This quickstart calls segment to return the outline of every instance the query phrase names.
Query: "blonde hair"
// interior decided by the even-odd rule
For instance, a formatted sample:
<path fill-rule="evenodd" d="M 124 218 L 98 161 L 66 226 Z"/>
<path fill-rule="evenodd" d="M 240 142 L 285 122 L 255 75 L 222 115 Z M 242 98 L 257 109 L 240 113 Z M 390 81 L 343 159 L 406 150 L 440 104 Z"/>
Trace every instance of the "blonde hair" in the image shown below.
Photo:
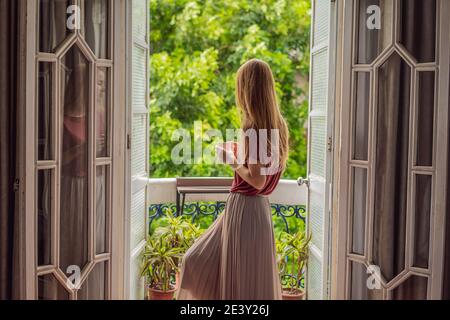
<path fill-rule="evenodd" d="M 271 147 L 270 134 L 270 130 L 274 129 L 278 129 L 279 135 L 279 162 L 282 169 L 285 168 L 289 150 L 289 134 L 287 126 L 278 106 L 273 75 L 269 65 L 265 62 L 257 59 L 251 59 L 241 66 L 237 73 L 236 82 L 236 104 L 242 111 L 242 130 L 254 129 L 257 130 L 264 129 L 268 129 L 268 146 Z"/>

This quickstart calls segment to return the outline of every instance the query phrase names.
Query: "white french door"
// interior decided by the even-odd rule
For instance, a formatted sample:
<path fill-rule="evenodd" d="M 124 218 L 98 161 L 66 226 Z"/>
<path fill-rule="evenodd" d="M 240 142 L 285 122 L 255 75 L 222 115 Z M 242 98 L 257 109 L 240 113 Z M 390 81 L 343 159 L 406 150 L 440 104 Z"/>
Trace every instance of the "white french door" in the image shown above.
<path fill-rule="evenodd" d="M 131 299 L 144 299 L 144 281 L 140 273 L 142 251 L 145 245 L 148 231 L 147 223 L 148 219 L 147 194 L 149 149 L 149 115 L 148 111 L 149 91 L 148 81 L 149 45 L 149 0 L 132 0 L 127 2 L 128 17 L 127 48 L 128 62 L 129 62 L 127 80 L 131 85 L 128 87 L 127 116 L 128 150 L 127 156 L 128 164 L 127 180 L 129 181 L 127 193 L 126 227 L 125 272 L 127 276 L 125 288 L 125 297 Z"/>
<path fill-rule="evenodd" d="M 306 280 L 307 299 L 329 299 L 330 279 L 330 249 L 331 195 L 333 149 L 332 151 L 333 127 L 334 97 L 335 34 L 336 30 L 335 24 L 336 4 L 329 0 L 313 0 L 312 5 L 310 90 L 308 132 L 308 177 L 306 182 L 308 186 L 307 214 L 307 231 L 312 237 L 310 248 Z"/>
<path fill-rule="evenodd" d="M 113 208 L 112 195 L 114 183 L 113 176 L 114 154 L 112 141 L 114 134 L 112 129 L 114 114 L 114 53 L 113 2 L 108 0 L 28 0 L 27 5 L 27 120 L 26 198 L 26 248 L 27 266 L 26 297 L 33 299 L 107 299 L 111 297 L 112 243 L 111 225 Z"/>
<path fill-rule="evenodd" d="M 443 276 L 444 234 L 447 154 L 446 136 L 448 129 L 450 24 L 448 17 L 450 2 L 445 0 L 344 0 L 342 4 L 342 78 L 340 168 L 337 233 L 335 298 L 348 299 L 437 299 L 441 297 Z"/>

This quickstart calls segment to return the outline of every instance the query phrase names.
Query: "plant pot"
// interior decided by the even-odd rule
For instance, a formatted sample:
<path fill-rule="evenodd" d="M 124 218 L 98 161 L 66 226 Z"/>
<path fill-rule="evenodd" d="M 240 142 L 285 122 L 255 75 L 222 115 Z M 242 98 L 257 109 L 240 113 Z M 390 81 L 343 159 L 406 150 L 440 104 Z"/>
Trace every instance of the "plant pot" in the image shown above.
<path fill-rule="evenodd" d="M 283 290 L 282 295 L 282 299 L 285 300 L 304 300 L 305 294 L 305 292 L 301 290 L 297 289 L 295 290 Z"/>
<path fill-rule="evenodd" d="M 164 291 L 160 290 L 149 287 L 148 288 L 148 299 L 151 300 L 173 300 L 176 289 L 176 288 L 170 289 L 172 290 Z"/>

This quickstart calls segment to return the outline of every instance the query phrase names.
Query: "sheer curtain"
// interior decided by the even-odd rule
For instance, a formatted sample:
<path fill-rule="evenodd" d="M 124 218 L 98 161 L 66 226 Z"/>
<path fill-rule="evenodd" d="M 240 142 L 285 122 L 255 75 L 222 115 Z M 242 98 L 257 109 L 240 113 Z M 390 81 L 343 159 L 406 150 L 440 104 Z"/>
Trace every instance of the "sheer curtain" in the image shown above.
<path fill-rule="evenodd" d="M 84 23 L 82 32 L 85 39 L 96 56 L 103 59 L 108 57 L 108 25 L 107 26 L 108 21 L 107 17 L 108 13 L 108 1 L 104 0 L 83 0 L 82 4 L 84 12 Z"/>
<path fill-rule="evenodd" d="M 17 94 L 16 90 L 17 78 L 18 37 L 17 34 L 18 1 L 12 0 L 0 0 L 0 94 L 0 299 L 5 299 L 18 298 L 18 290 L 17 281 L 18 275 L 14 273 L 17 254 L 18 233 L 15 231 L 17 223 L 15 205 L 15 194 L 13 188 L 16 171 L 16 122 Z"/>

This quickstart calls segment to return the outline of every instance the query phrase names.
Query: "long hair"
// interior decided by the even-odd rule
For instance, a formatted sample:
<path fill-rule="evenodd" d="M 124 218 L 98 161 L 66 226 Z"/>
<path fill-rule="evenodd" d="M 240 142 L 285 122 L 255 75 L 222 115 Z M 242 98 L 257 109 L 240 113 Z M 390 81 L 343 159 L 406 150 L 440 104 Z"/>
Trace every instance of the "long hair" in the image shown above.
<path fill-rule="evenodd" d="M 286 168 L 286 163 L 289 151 L 289 134 L 287 126 L 278 106 L 273 75 L 269 65 L 265 62 L 257 59 L 252 59 L 241 66 L 237 73 L 236 82 L 236 104 L 242 111 L 242 130 L 254 129 L 257 131 L 265 128 L 268 132 L 268 146 L 271 147 L 271 129 L 278 130 L 279 134 L 278 143 L 278 150 L 279 162 L 282 169 Z"/>

